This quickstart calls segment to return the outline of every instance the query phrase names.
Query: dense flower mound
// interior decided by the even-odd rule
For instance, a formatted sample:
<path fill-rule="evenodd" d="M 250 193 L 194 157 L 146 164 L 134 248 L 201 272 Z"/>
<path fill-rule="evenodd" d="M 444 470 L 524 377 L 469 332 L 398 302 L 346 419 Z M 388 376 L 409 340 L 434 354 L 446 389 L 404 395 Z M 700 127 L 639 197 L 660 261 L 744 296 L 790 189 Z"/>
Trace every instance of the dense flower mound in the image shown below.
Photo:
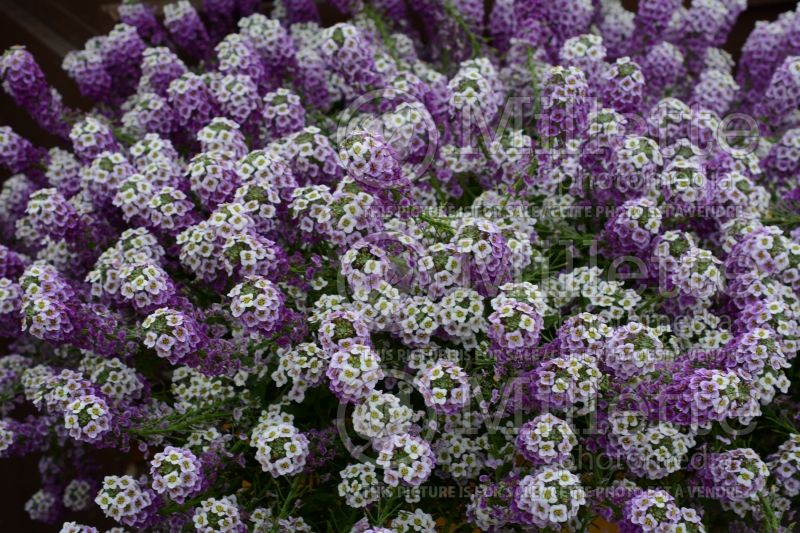
<path fill-rule="evenodd" d="M 779 532 L 796 530 L 800 515 L 800 377 L 796 359 L 800 338 L 800 8 L 754 26 L 736 60 L 722 47 L 747 3 L 740 0 L 640 0 L 634 13 L 617 0 L 478 0 L 410 2 L 395 0 L 216 0 L 168 2 L 161 10 L 141 0 L 124 0 L 118 8 L 120 23 L 66 55 L 61 66 L 91 108 L 77 109 L 64 100 L 24 45 L 0 54 L 0 86 L 52 145 L 40 146 L 13 124 L 0 126 L 0 460 L 37 457 L 40 487 L 23 506 L 31 518 L 70 533 L 122 531 L 429 533 L 459 531 Z"/>

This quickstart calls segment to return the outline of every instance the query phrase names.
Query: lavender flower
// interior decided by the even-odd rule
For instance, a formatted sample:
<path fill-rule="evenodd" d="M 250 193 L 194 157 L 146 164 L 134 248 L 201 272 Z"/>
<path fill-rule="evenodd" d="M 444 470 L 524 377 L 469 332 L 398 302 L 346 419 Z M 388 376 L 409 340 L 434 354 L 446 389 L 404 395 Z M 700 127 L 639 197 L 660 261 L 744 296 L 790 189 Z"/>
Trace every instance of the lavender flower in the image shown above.
<path fill-rule="evenodd" d="M 180 48 L 194 59 L 201 60 L 207 58 L 211 51 L 211 44 L 207 30 L 194 8 L 187 0 L 180 0 L 171 4 L 166 5 L 164 9 L 164 23 L 171 37 Z"/>
<path fill-rule="evenodd" d="M 153 490 L 160 494 L 167 494 L 174 502 L 181 503 L 201 490 L 203 483 L 202 465 L 197 457 L 189 450 L 172 446 L 166 446 L 163 451 L 156 454 L 150 463 L 150 471 L 153 482 Z"/>
<path fill-rule="evenodd" d="M 548 464 L 555 463 L 562 464 L 569 459 L 571 450 L 577 443 L 577 439 L 568 423 L 549 414 L 543 414 L 527 422 L 521 427 L 516 443 L 517 450 L 528 460 L 535 464 Z"/>
<path fill-rule="evenodd" d="M 74 125 L 70 133 L 73 149 L 77 157 L 84 162 L 90 162 L 97 156 L 106 151 L 111 152 L 119 150 L 119 146 L 108 126 L 96 118 L 91 117 L 87 117 Z"/>
<path fill-rule="evenodd" d="M 327 65 L 338 74 L 350 85 L 355 89 L 363 92 L 381 87 L 384 83 L 376 69 L 373 58 L 373 52 L 369 43 L 355 26 L 345 23 L 339 23 L 325 30 L 320 48 L 321 54 Z"/>
<path fill-rule="evenodd" d="M 187 139 L 194 139 L 197 132 L 213 118 L 218 115 L 219 104 L 201 78 L 194 74 L 186 73 L 170 82 L 168 90 L 168 101 L 175 114 L 175 123 L 177 128 L 185 133 Z"/>
<path fill-rule="evenodd" d="M 298 95 L 286 89 L 281 88 L 267 94 L 263 97 L 262 117 L 265 122 L 265 139 L 277 139 L 303 129 L 305 125 L 305 112 Z"/>
<path fill-rule="evenodd" d="M 330 389 L 344 402 L 354 402 L 366 398 L 374 389 L 378 381 L 384 377 L 380 364 L 380 356 L 370 347 L 363 344 L 354 344 L 333 353 L 326 374 L 330 381 Z"/>
<path fill-rule="evenodd" d="M 309 452 L 308 447 L 308 439 L 293 426 L 286 423 L 276 423 L 266 420 L 255 427 L 251 439 L 251 445 L 257 448 L 256 458 L 264 471 L 269 473 L 274 477 L 296 474 L 303 470 Z"/>
<path fill-rule="evenodd" d="M 131 527 L 139 527 L 148 523 L 157 504 L 156 498 L 152 490 L 143 487 L 131 476 L 106 476 L 103 481 L 103 486 L 96 496 L 95 501 L 100 507 L 106 516 Z"/>
<path fill-rule="evenodd" d="M 121 96 L 127 96 L 136 90 L 141 74 L 140 66 L 143 52 L 146 47 L 135 27 L 125 24 L 117 24 L 102 42 L 101 51 L 103 59 L 103 66 L 111 77 L 114 88 Z"/>
<path fill-rule="evenodd" d="M 586 496 L 578 477 L 567 470 L 548 467 L 544 467 L 533 475 L 528 475 L 521 479 L 514 492 L 513 504 L 518 514 L 518 520 L 523 524 L 541 528 L 558 525 L 572 520 L 577 514 L 581 506 L 586 503 Z"/>
<path fill-rule="evenodd" d="M 118 7 L 120 19 L 126 24 L 136 28 L 137 31 L 142 39 L 153 45 L 159 45 L 165 42 L 166 36 L 157 19 L 151 7 L 144 3 L 137 0 L 124 0 Z"/>
<path fill-rule="evenodd" d="M 415 380 L 415 385 L 423 396 L 427 405 L 436 411 L 448 414 L 456 413 L 465 407 L 470 400 L 470 387 L 467 374 L 458 366 L 449 361 L 440 361 L 432 365 L 422 368 Z"/>
<path fill-rule="evenodd" d="M 214 533 L 218 531 L 228 533 L 232 533 L 242 531 L 244 527 L 237 504 L 235 495 L 219 498 L 209 498 L 201 501 L 199 506 L 195 510 L 192 516 L 192 521 L 196 530 L 200 533 Z"/>
<path fill-rule="evenodd" d="M 419 486 L 427 480 L 434 468 L 434 457 L 428 442 L 420 438 L 407 433 L 394 435 L 385 440 L 380 447 L 377 462 L 384 470 L 384 482 L 391 486 L 396 486 L 401 483 L 411 486 Z"/>
<path fill-rule="evenodd" d="M 64 418 L 65 427 L 73 438 L 88 442 L 93 442 L 102 438 L 105 433 L 111 430 L 111 414 L 105 401 L 100 397 L 93 395 L 83 395 L 70 402 L 66 407 Z"/>
<path fill-rule="evenodd" d="M 63 106 L 60 94 L 47 83 L 44 74 L 32 55 L 23 46 L 14 46 L 5 51 L 0 58 L 0 77 L 4 91 L 46 131 L 63 138 L 67 137 L 68 125 L 64 116 L 66 111 Z"/>
<path fill-rule="evenodd" d="M 269 336 L 275 333 L 280 325 L 283 318 L 284 296 L 267 278 L 255 276 L 245 278 L 244 282 L 237 285 L 228 293 L 228 297 L 232 299 L 231 306 L 231 312 L 234 317 L 240 320 L 249 330 L 258 332 L 265 336 Z"/>
<path fill-rule="evenodd" d="M 187 67 L 174 52 L 168 48 L 159 46 L 148 48 L 143 51 L 141 65 L 142 75 L 139 81 L 139 91 L 145 90 L 151 91 L 162 97 L 167 97 L 168 93 L 168 89 L 173 80 L 177 79 L 187 73 Z"/>
<path fill-rule="evenodd" d="M 27 171 L 33 173 L 35 172 L 35 165 L 43 159 L 43 150 L 34 146 L 30 141 L 22 137 L 16 133 L 10 127 L 4 126 L 0 128 L 0 164 L 10 172 L 14 174 Z"/>

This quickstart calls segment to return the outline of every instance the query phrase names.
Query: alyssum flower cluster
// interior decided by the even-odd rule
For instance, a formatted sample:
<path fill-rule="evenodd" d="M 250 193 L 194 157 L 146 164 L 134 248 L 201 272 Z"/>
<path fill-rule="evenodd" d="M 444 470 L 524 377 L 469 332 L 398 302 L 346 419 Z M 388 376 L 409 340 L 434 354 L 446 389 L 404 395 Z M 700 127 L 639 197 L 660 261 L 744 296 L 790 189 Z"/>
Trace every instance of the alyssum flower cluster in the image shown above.
<path fill-rule="evenodd" d="M 62 525 L 62 532 L 92 533 L 98 510 L 119 525 L 112 531 L 288 532 L 585 531 L 592 525 L 626 532 L 791 531 L 800 519 L 800 395 L 797 356 L 800 314 L 800 9 L 755 26 L 737 63 L 722 48 L 745 0 L 641 0 L 633 13 L 614 0 L 482 1 L 334 0 L 338 23 L 325 22 L 314 0 L 252 1 L 176 1 L 155 12 L 148 3 L 126 0 L 119 7 L 120 24 L 64 57 L 63 68 L 93 107 L 79 110 L 65 102 L 25 47 L 12 47 L 0 56 L 1 87 L 56 144 L 40 147 L 7 126 L 0 127 L 0 164 L 8 176 L 0 191 L 0 333 L 7 347 L 0 359 L 0 457 L 37 456 L 41 486 L 24 507 L 32 519 Z"/>

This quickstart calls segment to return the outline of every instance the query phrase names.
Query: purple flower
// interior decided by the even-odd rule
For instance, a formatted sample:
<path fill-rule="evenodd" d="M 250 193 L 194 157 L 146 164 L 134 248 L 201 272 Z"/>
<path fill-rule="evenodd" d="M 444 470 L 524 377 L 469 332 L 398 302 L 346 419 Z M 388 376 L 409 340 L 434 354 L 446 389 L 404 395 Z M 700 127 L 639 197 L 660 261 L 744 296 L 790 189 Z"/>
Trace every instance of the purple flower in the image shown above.
<path fill-rule="evenodd" d="M 648 50 L 647 54 L 640 59 L 641 71 L 646 82 L 643 90 L 652 98 L 659 98 L 665 94 L 677 91 L 685 81 L 686 72 L 683 55 L 678 48 L 667 42 L 662 42 Z"/>
<path fill-rule="evenodd" d="M 447 414 L 455 414 L 465 407 L 470 402 L 470 387 L 467 374 L 461 368 L 450 361 L 442 360 L 421 369 L 414 381 L 415 385 L 422 395 L 427 406 L 435 411 Z"/>
<path fill-rule="evenodd" d="M 579 510 L 586 502 L 586 493 L 582 487 L 578 477 L 568 470 L 555 467 L 544 466 L 532 475 L 527 475 L 521 479 L 514 491 L 513 506 L 515 513 L 515 521 L 528 527 L 533 526 L 538 528 L 557 527 L 568 522 L 577 516 Z"/>
<path fill-rule="evenodd" d="M 636 27 L 636 36 L 646 42 L 656 38 L 666 29 L 674 13 L 681 5 L 680 0 L 642 0 L 638 5 L 635 21 Z"/>
<path fill-rule="evenodd" d="M 497 288 L 511 280 L 510 256 L 511 252 L 505 239 L 497 227 L 491 222 L 485 219 L 465 219 L 453 237 L 451 242 L 455 247 L 455 251 L 465 256 L 469 271 L 469 280 L 472 287 L 483 296 L 494 296 L 497 292 Z"/>
<path fill-rule="evenodd" d="M 276 91 L 270 92 L 264 96 L 261 114 L 264 121 L 265 139 L 277 139 L 303 129 L 305 125 L 305 112 L 298 95 L 286 89 L 281 88 Z"/>
<path fill-rule="evenodd" d="M 278 211 L 282 206 L 280 194 L 278 189 L 270 178 L 271 168 L 286 168 L 289 178 L 291 174 L 285 165 L 281 165 L 279 161 L 274 161 L 265 156 L 255 156 L 250 159 L 248 155 L 240 161 L 237 171 L 242 178 L 247 178 L 246 173 L 253 172 L 252 176 L 260 176 L 253 179 L 246 179 L 247 182 L 237 189 L 235 195 L 235 201 L 243 206 L 246 213 L 251 217 L 258 232 L 267 235 L 279 228 Z M 256 164 L 264 164 L 262 168 L 258 169 L 245 161 L 251 161 Z M 269 164 L 275 162 L 274 166 Z"/>
<path fill-rule="evenodd" d="M 291 25 L 299 23 L 312 22 L 319 22 L 320 18 L 316 4 L 313 0 L 284 0 L 287 22 Z"/>
<path fill-rule="evenodd" d="M 380 135 L 363 131 L 355 131 L 346 137 L 340 148 L 339 157 L 341 163 L 348 175 L 365 191 L 375 196 L 387 210 L 395 209 L 401 204 L 410 202 L 408 198 L 403 198 L 411 184 L 404 175 L 396 152 Z"/>
<path fill-rule="evenodd" d="M 135 27 L 141 38 L 152 45 L 160 45 L 166 41 L 166 35 L 158 21 L 152 8 L 147 4 L 138 0 L 124 0 L 118 7 L 120 19 L 126 24 Z"/>
<path fill-rule="evenodd" d="M 800 451 L 800 435 L 796 434 L 792 434 L 785 442 L 780 445 L 775 453 L 768 457 L 768 465 L 771 473 L 778 479 L 781 490 L 785 493 L 787 497 L 796 497 L 800 491 L 800 464 L 798 454 Z"/>
<path fill-rule="evenodd" d="M 93 117 L 86 117 L 85 119 L 75 124 L 69 134 L 75 154 L 82 162 L 86 163 L 90 162 L 96 157 L 102 153 L 107 151 L 112 152 L 119 150 L 119 146 L 111 130 L 108 125 Z"/>
<path fill-rule="evenodd" d="M 158 356 L 167 359 L 174 365 L 185 364 L 184 359 L 194 355 L 197 351 L 201 349 L 206 341 L 204 332 L 193 316 L 180 311 L 167 308 L 159 308 L 145 318 L 142 324 L 142 329 L 145 335 L 143 341 L 144 345 L 155 350 Z"/>
<path fill-rule="evenodd" d="M 177 79 L 187 73 L 187 69 L 185 65 L 171 49 L 164 47 L 153 47 L 144 50 L 141 65 L 142 71 L 142 75 L 140 79 L 140 91 L 147 89 L 157 94 L 162 97 L 168 97 L 168 89 L 173 80 Z"/>
<path fill-rule="evenodd" d="M 158 265 L 144 263 L 136 265 L 124 266 L 120 269 L 120 296 L 138 311 L 144 313 L 169 305 L 176 298 L 177 290 L 169 275 Z"/>
<path fill-rule="evenodd" d="M 359 314 L 349 311 L 334 311 L 324 318 L 320 325 L 318 334 L 320 343 L 324 350 L 331 354 L 342 350 L 346 350 L 351 346 L 355 344 L 370 344 L 369 332 L 366 324 L 363 319 Z"/>
<path fill-rule="evenodd" d="M 785 59 L 775 71 L 761 101 L 756 107 L 756 112 L 772 124 L 779 125 L 785 116 L 800 105 L 800 56 L 790 56 Z"/>
<path fill-rule="evenodd" d="M 246 75 L 240 74 L 230 74 L 223 77 L 212 84 L 212 90 L 215 98 L 218 102 L 222 113 L 240 125 L 244 132 L 256 138 L 261 135 L 262 109 L 263 104 L 260 99 L 257 86 L 253 79 Z M 242 138 L 241 149 L 236 151 L 236 156 L 240 157 L 247 152 L 247 147 Z M 221 120 L 217 118 L 213 121 Z"/>
<path fill-rule="evenodd" d="M 174 115 L 166 99 L 154 93 L 138 93 L 126 102 L 126 112 L 122 119 L 122 123 L 128 133 L 132 133 L 138 137 L 150 133 L 155 133 L 161 136 L 168 137 L 173 129 Z"/>
<path fill-rule="evenodd" d="M 260 464 L 263 470 L 276 478 L 280 476 L 298 474 L 304 470 L 309 454 L 309 441 L 307 437 L 291 424 L 270 420 L 262 420 L 253 430 L 251 437 L 251 446 L 257 448 L 256 459 Z"/>
<path fill-rule="evenodd" d="M 210 34 L 215 42 L 227 34 L 231 31 L 234 23 L 234 18 L 236 15 L 237 0 L 203 0 L 203 13 L 209 22 Z"/>
<path fill-rule="evenodd" d="M 325 30 L 320 48 L 320 53 L 328 67 L 340 75 L 355 90 L 364 92 L 381 87 L 384 83 L 382 78 L 377 71 L 373 58 L 373 51 L 371 46 L 359 29 L 349 23 L 339 23 Z"/>
<path fill-rule="evenodd" d="M 234 166 L 235 154 L 225 151 L 213 151 L 197 154 L 187 166 L 188 175 L 192 190 L 197 194 L 206 208 L 213 209 L 221 204 L 231 201 L 240 183 Z"/>
<path fill-rule="evenodd" d="M 3 337 L 12 336 L 16 336 L 21 329 L 20 311 L 22 306 L 21 297 L 22 292 L 19 285 L 10 279 L 5 277 L 0 277 L 0 329 L 4 332 Z"/>
<path fill-rule="evenodd" d="M 253 276 L 245 278 L 245 281 L 235 286 L 227 295 L 231 300 L 230 309 L 233 316 L 242 322 L 248 330 L 259 333 L 267 337 L 276 333 L 284 318 L 284 295 L 267 278 Z"/>
<path fill-rule="evenodd" d="M 645 78 L 639 65 L 626 56 L 618 59 L 608 67 L 603 75 L 603 82 L 601 92 L 601 97 L 604 104 L 623 114 L 640 112 L 645 84 Z"/>
<path fill-rule="evenodd" d="M 491 341 L 491 352 L 499 362 L 521 362 L 533 357 L 534 349 L 538 344 L 540 332 L 542 328 L 542 317 L 533 307 L 527 303 L 510 299 L 504 299 L 495 306 L 495 310 L 488 318 L 489 323 L 488 334 Z"/>
<path fill-rule="evenodd" d="M 80 175 L 81 165 L 72 152 L 56 147 L 49 149 L 47 160 L 47 166 L 45 172 L 45 176 L 50 186 L 55 187 L 67 198 L 74 196 L 79 190 L 81 186 L 81 179 Z"/>
<path fill-rule="evenodd" d="M 393 435 L 385 440 L 380 444 L 377 464 L 384 468 L 384 482 L 390 486 L 397 486 L 401 483 L 408 486 L 419 486 L 427 480 L 433 471 L 435 464 L 434 456 L 429 443 L 421 438 L 407 433 Z"/>
<path fill-rule="evenodd" d="M 179 0 L 164 7 L 164 23 L 171 37 L 181 50 L 196 60 L 203 60 L 211 54 L 211 42 L 207 30 L 193 6 L 186 0 Z"/>
<path fill-rule="evenodd" d="M 776 180 L 782 183 L 795 176 L 800 165 L 800 128 L 796 128 L 787 130 L 776 143 L 772 145 L 767 155 L 761 162 L 764 171 L 769 179 Z"/>
<path fill-rule="evenodd" d="M 56 239 L 64 238 L 68 241 L 75 241 L 83 229 L 82 222 L 74 205 L 67 201 L 62 194 L 53 188 L 39 189 L 30 196 L 26 210 L 26 215 L 35 229 L 41 234 Z"/>
<path fill-rule="evenodd" d="M 695 85 L 692 92 L 692 102 L 697 106 L 711 110 L 721 116 L 724 116 L 735 100 L 739 93 L 739 86 L 734 80 L 730 73 L 714 69 L 706 69 L 700 75 L 698 81 Z"/>
<path fill-rule="evenodd" d="M 107 102 L 115 101 L 117 96 L 112 89 L 113 83 L 111 76 L 107 70 L 101 50 L 92 48 L 68 52 L 64 59 L 62 67 L 77 84 L 81 95 L 88 99 Z"/>
<path fill-rule="evenodd" d="M 183 503 L 185 499 L 193 496 L 202 490 L 204 479 L 202 465 L 199 459 L 188 449 L 171 446 L 166 446 L 163 451 L 156 454 L 150 462 L 150 468 L 153 490 L 160 494 L 165 494 L 172 500 L 178 503 Z"/>
<path fill-rule="evenodd" d="M 159 504 L 154 492 L 148 488 L 144 487 L 131 476 L 105 476 L 101 489 L 96 496 L 95 501 L 106 516 L 131 527 L 143 527 L 152 520 Z"/>
<path fill-rule="evenodd" d="M 105 400 L 92 394 L 79 396 L 65 406 L 64 423 L 71 437 L 77 440 L 91 443 L 102 439 L 107 432 L 111 431 L 112 417 Z"/>
<path fill-rule="evenodd" d="M 302 179 L 301 184 L 312 184 L 335 183 L 341 178 L 343 172 L 338 155 L 328 138 L 317 127 L 307 126 L 301 130 L 279 140 L 271 145 L 275 150 L 271 152 L 283 158 L 290 166 L 294 177 Z"/>
<path fill-rule="evenodd" d="M 581 136 L 586 127 L 589 113 L 587 94 L 587 85 L 584 75 L 578 68 L 557 66 L 549 70 L 542 82 L 541 116 L 539 120 L 539 127 L 542 137 L 541 145 L 543 149 L 539 157 L 547 160 L 558 159 L 559 154 L 565 149 L 570 141 L 577 139 Z"/>
<path fill-rule="evenodd" d="M 102 151 L 94 157 L 90 164 L 83 167 L 81 174 L 82 186 L 88 198 L 97 210 L 106 213 L 113 212 L 113 200 L 120 187 L 136 170 L 121 152 Z"/>
<path fill-rule="evenodd" d="M 262 93 L 269 87 L 268 74 L 254 44 L 247 35 L 237 34 L 230 34 L 221 41 L 215 48 L 216 53 L 219 64 L 218 70 L 223 75 L 241 75 L 248 76 L 256 85 Z"/>
<path fill-rule="evenodd" d="M 228 159 L 238 159 L 246 155 L 248 151 L 246 140 L 244 135 L 241 131 L 238 123 L 226 118 L 217 117 L 199 131 L 197 137 L 202 152 L 215 152 L 221 157 Z"/>
<path fill-rule="evenodd" d="M 740 503 L 757 496 L 765 487 L 770 473 L 767 466 L 755 451 L 749 448 L 737 448 L 719 453 L 710 454 L 704 466 L 698 472 L 699 482 L 708 487 L 720 487 L 724 489 L 717 498 L 726 503 Z"/>
<path fill-rule="evenodd" d="M 758 21 L 743 46 L 736 80 L 741 87 L 750 87 L 745 96 L 752 103 L 757 102 L 763 95 L 764 91 L 770 83 L 773 73 L 784 59 L 784 29 L 779 22 Z"/>
<path fill-rule="evenodd" d="M 30 177 L 37 178 L 37 171 L 35 166 L 45 159 L 44 149 L 36 147 L 28 140 L 14 132 L 9 126 L 4 126 L 0 128 L 0 165 L 13 174 L 28 172 Z"/>
<path fill-rule="evenodd" d="M 640 198 L 626 202 L 615 210 L 614 214 L 603 229 L 603 237 L 609 248 L 617 254 L 637 254 L 641 255 L 650 249 L 651 242 L 661 229 L 662 213 L 655 203 L 645 198 Z"/>
<path fill-rule="evenodd" d="M 126 96 L 136 91 L 141 73 L 140 65 L 142 60 L 142 56 L 146 46 L 134 27 L 126 24 L 117 24 L 102 42 L 101 52 L 105 69 L 111 77 L 114 89 L 119 95 Z"/>
<path fill-rule="evenodd" d="M 570 458 L 571 451 L 577 443 L 577 439 L 568 423 L 548 413 L 538 416 L 524 424 L 520 429 L 516 442 L 516 447 L 520 454 L 535 465 L 550 464 L 555 463 L 562 464 Z"/>
<path fill-rule="evenodd" d="M 296 56 L 295 44 L 287 31 L 277 20 L 270 19 L 260 14 L 254 14 L 239 21 L 240 33 L 248 38 L 250 44 L 260 57 L 263 66 L 264 76 L 260 78 L 254 77 L 261 90 L 276 90 L 286 74 L 295 70 L 300 65 Z M 300 5 L 305 1 L 285 2 L 287 10 L 291 10 L 289 4 Z"/>
<path fill-rule="evenodd" d="M 69 128 L 64 116 L 65 112 L 60 94 L 47 83 L 44 74 L 32 55 L 23 46 L 14 46 L 5 51 L 0 58 L 0 76 L 3 88 L 19 107 L 23 109 L 46 131 L 62 138 L 66 138 Z"/>
<path fill-rule="evenodd" d="M 191 73 L 187 73 L 175 79 L 169 84 L 168 95 L 168 101 L 175 114 L 176 127 L 181 131 L 184 142 L 190 142 L 195 138 L 198 131 L 219 114 L 219 104 L 209 88 L 201 77 Z"/>
<path fill-rule="evenodd" d="M 642 533 L 646 531 L 675 529 L 679 527 L 687 531 L 694 530 L 688 528 L 702 528 L 701 520 L 696 511 L 690 508 L 679 508 L 674 499 L 667 491 L 659 489 L 638 489 L 637 493 L 625 503 L 622 512 L 623 521 L 620 528 L 627 533 Z"/>

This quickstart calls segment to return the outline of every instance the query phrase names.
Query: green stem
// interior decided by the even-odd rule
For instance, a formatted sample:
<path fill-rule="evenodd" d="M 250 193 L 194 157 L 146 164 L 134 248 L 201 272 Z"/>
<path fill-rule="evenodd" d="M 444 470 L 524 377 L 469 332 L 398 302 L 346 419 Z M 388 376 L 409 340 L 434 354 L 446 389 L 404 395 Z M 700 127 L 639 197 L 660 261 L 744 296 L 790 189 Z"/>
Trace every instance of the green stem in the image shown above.
<path fill-rule="evenodd" d="M 378 514 L 374 525 L 378 526 L 382 526 L 387 519 L 402 505 L 402 501 L 398 504 L 395 505 L 395 502 L 399 497 L 393 492 L 391 496 L 385 500 L 381 497 L 378 502 Z"/>
<path fill-rule="evenodd" d="M 113 134 L 119 141 L 128 146 L 131 146 L 137 142 L 137 140 L 135 137 L 124 132 L 119 128 L 113 128 Z"/>
<path fill-rule="evenodd" d="M 491 161 L 491 156 L 486 145 L 482 135 L 478 135 L 477 138 L 477 143 L 484 157 L 487 161 Z"/>
<path fill-rule="evenodd" d="M 273 533 L 279 533 L 279 528 L 278 520 L 286 518 L 289 514 L 290 509 L 294 501 L 304 490 L 299 487 L 304 479 L 300 476 L 296 476 L 293 480 L 288 494 L 284 500 L 278 515 L 271 531 Z M 279 497 L 283 498 L 279 490 L 278 491 Z"/>
<path fill-rule="evenodd" d="M 454 235 L 456 231 L 451 225 L 448 220 L 441 217 L 437 217 L 430 215 L 426 213 L 421 213 L 419 216 L 420 220 L 424 221 L 434 227 L 451 235 Z"/>
<path fill-rule="evenodd" d="M 158 421 L 154 424 L 131 429 L 130 433 L 140 437 L 159 435 L 166 435 L 172 433 L 189 431 L 198 425 L 215 420 L 229 418 L 231 415 L 230 411 L 210 411 L 206 409 L 192 411 L 176 416 L 170 421 L 171 417 L 167 417 L 168 424 L 164 426 L 163 421 Z"/>
<path fill-rule="evenodd" d="M 472 52 L 471 56 L 473 59 L 477 57 L 481 54 L 481 46 L 480 41 L 476 35 L 472 31 L 457 9 L 449 2 L 445 2 L 444 7 L 447 14 L 454 19 L 457 24 L 466 34 L 471 46 Z"/>
<path fill-rule="evenodd" d="M 786 416 L 782 415 L 778 416 L 768 408 L 764 414 L 766 419 L 773 424 L 775 429 L 781 430 L 785 432 L 789 435 L 798 434 L 800 432 Z"/>
<path fill-rule="evenodd" d="M 363 13 L 374 23 L 384 45 L 390 55 L 395 61 L 399 61 L 399 57 L 392 37 L 387 27 L 386 22 L 380 13 L 370 4 L 365 4 Z"/>
<path fill-rule="evenodd" d="M 432 171 L 428 176 L 430 183 L 434 190 L 436 197 L 440 204 L 446 203 L 447 196 L 442 189 L 441 184 Z"/>
<path fill-rule="evenodd" d="M 783 216 L 771 215 L 766 217 L 762 219 L 763 225 L 768 225 L 783 226 L 791 228 L 798 226 L 800 226 L 800 215 L 787 214 Z"/>
<path fill-rule="evenodd" d="M 538 114 L 540 109 L 539 90 L 539 86 L 534 57 L 533 54 L 533 49 L 529 47 L 527 50 L 527 63 L 528 65 L 533 93 L 533 106 L 534 104 L 533 114 L 535 119 Z"/>
<path fill-rule="evenodd" d="M 762 523 L 762 531 L 765 533 L 777 533 L 780 529 L 779 521 L 774 511 L 770 502 L 763 493 L 759 494 L 759 499 L 762 509 L 764 517 Z"/>

